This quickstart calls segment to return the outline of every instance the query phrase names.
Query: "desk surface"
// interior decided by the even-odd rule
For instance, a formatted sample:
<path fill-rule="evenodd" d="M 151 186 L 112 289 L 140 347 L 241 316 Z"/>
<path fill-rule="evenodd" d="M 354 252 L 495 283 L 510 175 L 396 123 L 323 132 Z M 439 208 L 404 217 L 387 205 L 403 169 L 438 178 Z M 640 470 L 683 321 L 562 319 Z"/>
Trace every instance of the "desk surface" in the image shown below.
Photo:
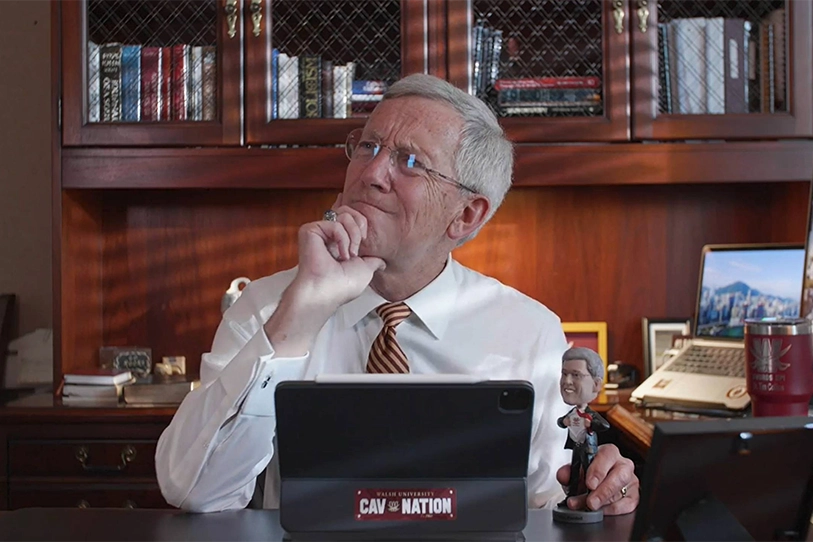
<path fill-rule="evenodd" d="M 277 510 L 244 510 L 205 514 L 189 514 L 175 510 L 68 509 L 29 508 L 8 512 L 0 512 L 0 540 L 61 540 L 80 541 L 103 540 L 142 540 L 146 541 L 209 540 L 283 540 L 283 531 L 280 527 Z M 635 514 L 605 518 L 603 523 L 588 525 L 564 525 L 552 522 L 551 510 L 531 510 L 524 534 L 528 541 L 546 540 L 555 541 L 596 541 L 629 540 Z"/>

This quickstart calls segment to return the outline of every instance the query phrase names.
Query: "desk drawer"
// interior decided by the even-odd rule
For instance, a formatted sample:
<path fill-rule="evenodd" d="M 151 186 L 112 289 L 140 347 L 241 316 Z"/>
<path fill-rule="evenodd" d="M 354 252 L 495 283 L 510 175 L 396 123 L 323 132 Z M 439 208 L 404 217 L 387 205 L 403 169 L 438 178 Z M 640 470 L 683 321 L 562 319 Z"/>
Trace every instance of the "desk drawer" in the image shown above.
<path fill-rule="evenodd" d="M 46 476 L 79 476 L 94 477 L 98 476 L 141 477 L 155 478 L 154 460 L 157 441 L 147 440 L 11 440 L 8 447 L 9 461 L 9 472 L 11 477 Z"/>
<path fill-rule="evenodd" d="M 15 509 L 33 507 L 125 508 L 172 508 L 165 501 L 156 484 L 101 485 L 97 484 L 80 485 L 36 484 L 12 484 L 9 491 L 9 509 Z"/>

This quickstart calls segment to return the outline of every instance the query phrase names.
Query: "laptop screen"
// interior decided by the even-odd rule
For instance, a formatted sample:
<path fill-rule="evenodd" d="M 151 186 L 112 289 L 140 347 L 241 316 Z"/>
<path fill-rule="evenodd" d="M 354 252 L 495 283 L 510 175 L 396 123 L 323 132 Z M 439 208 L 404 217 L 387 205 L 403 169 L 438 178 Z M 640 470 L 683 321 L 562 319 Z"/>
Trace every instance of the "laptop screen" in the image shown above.
<path fill-rule="evenodd" d="M 703 250 L 695 320 L 695 336 L 743 339 L 745 319 L 771 317 L 799 317 L 805 251 L 803 244 L 793 245 L 706 245 Z"/>

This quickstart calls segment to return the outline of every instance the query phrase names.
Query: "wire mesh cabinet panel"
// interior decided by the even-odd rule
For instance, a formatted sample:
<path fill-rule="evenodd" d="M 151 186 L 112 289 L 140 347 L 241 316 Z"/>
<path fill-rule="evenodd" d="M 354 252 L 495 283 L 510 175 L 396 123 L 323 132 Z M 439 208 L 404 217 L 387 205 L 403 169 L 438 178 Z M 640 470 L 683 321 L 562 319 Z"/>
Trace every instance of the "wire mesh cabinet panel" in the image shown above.
<path fill-rule="evenodd" d="M 322 145 L 343 143 L 349 131 L 363 124 L 390 84 L 408 73 L 427 72 L 426 20 L 423 0 L 246 0 L 246 83 L 247 139 L 250 144 L 284 145 Z"/>
<path fill-rule="evenodd" d="M 812 4 L 807 0 L 631 0 L 630 11 L 639 11 L 631 28 L 634 60 L 634 137 L 641 139 L 702 139 L 711 138 L 742 139 L 800 137 L 813 135 L 813 111 L 811 107 L 813 78 L 810 59 Z"/>
<path fill-rule="evenodd" d="M 63 37 L 63 137 L 65 145 L 127 146 L 132 145 L 237 145 L 241 143 L 240 107 L 242 26 L 238 24 L 241 8 L 240 0 L 86 0 L 62 3 Z"/>
<path fill-rule="evenodd" d="M 499 117 L 512 139 L 521 142 L 570 141 L 621 141 L 629 139 L 629 94 L 628 43 L 630 22 L 626 2 L 601 0 L 450 0 L 448 4 L 450 79 L 457 85 L 485 101 Z"/>

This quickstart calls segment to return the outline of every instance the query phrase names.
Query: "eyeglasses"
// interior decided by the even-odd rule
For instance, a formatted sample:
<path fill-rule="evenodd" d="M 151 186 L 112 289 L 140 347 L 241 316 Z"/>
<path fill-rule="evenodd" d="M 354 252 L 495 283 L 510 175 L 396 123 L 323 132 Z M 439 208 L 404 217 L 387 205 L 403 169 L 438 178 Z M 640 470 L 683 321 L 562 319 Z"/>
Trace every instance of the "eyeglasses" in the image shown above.
<path fill-rule="evenodd" d="M 592 375 L 584 373 L 576 372 L 572 372 L 562 371 L 561 376 L 562 379 L 569 377 L 574 380 L 592 376 Z"/>
<path fill-rule="evenodd" d="M 374 140 L 362 140 L 363 129 L 359 128 L 349 133 L 345 145 L 346 155 L 351 162 L 367 163 L 377 156 L 383 147 L 390 152 L 390 162 L 403 177 L 418 177 L 425 173 L 436 176 L 441 180 L 455 185 L 471 193 L 478 193 L 453 178 L 428 167 L 418 160 L 415 155 L 404 149 L 393 148 Z"/>

